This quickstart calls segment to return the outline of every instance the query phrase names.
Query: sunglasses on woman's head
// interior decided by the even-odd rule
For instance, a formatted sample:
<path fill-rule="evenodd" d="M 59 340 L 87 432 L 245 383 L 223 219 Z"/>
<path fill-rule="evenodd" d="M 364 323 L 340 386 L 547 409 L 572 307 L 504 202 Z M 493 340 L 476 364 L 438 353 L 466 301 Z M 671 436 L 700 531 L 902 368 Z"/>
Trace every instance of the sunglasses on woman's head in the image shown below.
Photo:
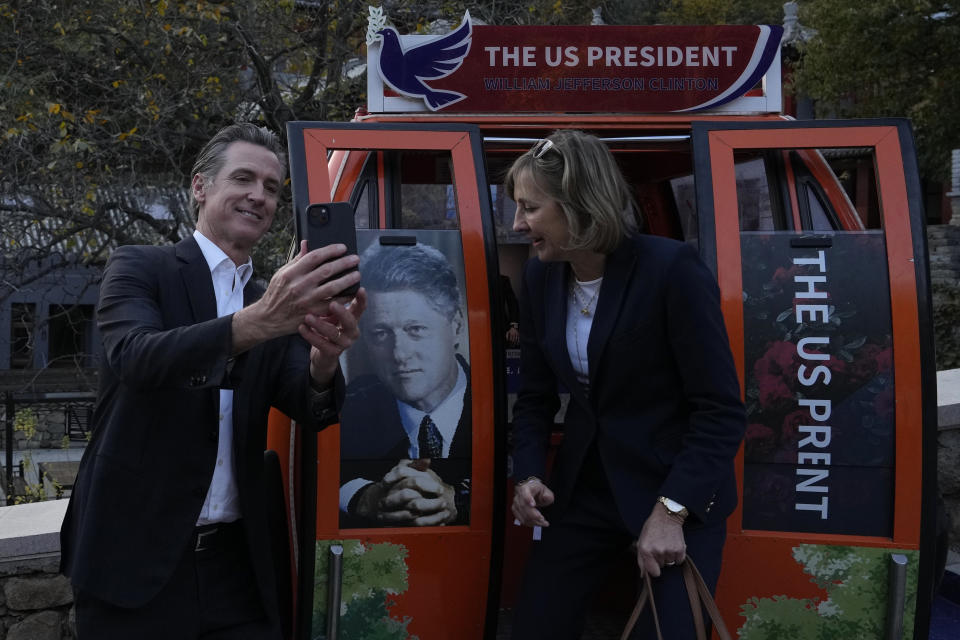
<path fill-rule="evenodd" d="M 535 146 L 533 155 L 535 159 L 540 159 L 547 151 L 553 150 L 558 153 L 561 153 L 556 148 L 552 140 L 545 139 L 542 140 Z"/>

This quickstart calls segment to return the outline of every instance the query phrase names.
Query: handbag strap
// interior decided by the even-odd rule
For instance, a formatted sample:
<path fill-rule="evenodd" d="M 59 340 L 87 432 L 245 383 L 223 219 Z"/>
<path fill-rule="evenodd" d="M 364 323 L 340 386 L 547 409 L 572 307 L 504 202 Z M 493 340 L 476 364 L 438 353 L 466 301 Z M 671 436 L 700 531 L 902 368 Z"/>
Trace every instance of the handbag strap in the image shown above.
<path fill-rule="evenodd" d="M 687 590 L 691 605 L 692 614 L 697 631 L 697 639 L 702 640 L 708 640 L 703 624 L 701 605 L 706 608 L 717 634 L 721 640 L 733 640 L 724 622 L 714 599 L 702 576 L 690 557 L 688 556 L 682 565 L 682 569 Z"/>
<path fill-rule="evenodd" d="M 693 572 L 689 569 L 690 563 L 689 557 L 682 567 L 682 573 L 689 601 L 691 614 L 693 619 L 697 640 L 708 640 L 703 619 L 701 602 L 697 584 Z"/>
<path fill-rule="evenodd" d="M 644 583 L 632 612 L 621 635 L 621 640 L 627 640 L 630 634 L 634 628 L 647 601 L 649 599 L 653 616 L 655 628 L 657 636 L 657 640 L 663 640 L 653 594 L 651 579 L 648 572 L 644 572 L 643 579 Z"/>
<path fill-rule="evenodd" d="M 681 566 L 683 577 L 690 602 L 691 612 L 698 640 L 709 640 L 706 631 L 702 614 L 702 608 L 706 608 L 714 629 L 721 640 L 733 640 L 721 616 L 718 608 L 710 591 L 691 558 L 688 555 Z M 648 572 L 644 572 L 643 579 L 644 583 L 632 612 L 621 635 L 621 640 L 627 640 L 635 626 L 648 600 L 651 606 L 657 638 L 659 640 L 663 639 L 653 595 L 651 579 Z"/>

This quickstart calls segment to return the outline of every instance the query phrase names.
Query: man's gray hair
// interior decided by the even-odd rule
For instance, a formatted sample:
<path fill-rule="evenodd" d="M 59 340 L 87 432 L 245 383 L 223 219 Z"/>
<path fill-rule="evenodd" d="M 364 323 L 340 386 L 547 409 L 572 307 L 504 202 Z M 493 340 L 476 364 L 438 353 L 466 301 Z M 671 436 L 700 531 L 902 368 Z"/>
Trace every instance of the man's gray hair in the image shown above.
<path fill-rule="evenodd" d="M 410 290 L 421 294 L 439 311 L 452 320 L 460 309 L 461 294 L 455 273 L 445 255 L 434 247 L 425 244 L 407 245 L 385 245 L 375 242 L 362 253 L 360 262 L 361 284 L 370 292 L 386 292 Z"/>
<path fill-rule="evenodd" d="M 282 144 L 276 134 L 268 129 L 249 122 L 230 125 L 220 130 L 208 141 L 199 154 L 191 171 L 191 180 L 195 175 L 200 174 L 211 180 L 218 174 L 224 163 L 226 151 L 230 144 L 237 142 L 245 142 L 264 147 L 275 154 L 281 166 L 281 170 L 285 177 L 286 165 L 286 155 Z M 195 221 L 199 213 L 199 204 L 190 189 L 191 208 Z"/>

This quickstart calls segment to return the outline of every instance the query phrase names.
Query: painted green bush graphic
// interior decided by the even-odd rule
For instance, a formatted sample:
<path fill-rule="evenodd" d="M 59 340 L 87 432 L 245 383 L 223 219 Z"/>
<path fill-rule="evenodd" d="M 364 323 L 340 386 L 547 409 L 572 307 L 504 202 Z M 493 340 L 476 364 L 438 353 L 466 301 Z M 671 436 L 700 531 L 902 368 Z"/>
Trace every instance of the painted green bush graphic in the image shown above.
<path fill-rule="evenodd" d="M 360 540 L 323 540 L 316 543 L 313 610 L 311 636 L 315 639 L 325 636 L 327 619 L 327 583 L 329 547 L 335 544 L 343 544 L 340 634 L 340 640 L 419 640 L 406 630 L 411 618 L 398 619 L 390 616 L 388 594 L 401 594 L 408 589 L 407 550 L 403 545 L 387 543 L 364 545 Z"/>
<path fill-rule="evenodd" d="M 739 631 L 739 640 L 874 640 L 883 637 L 887 602 L 889 559 L 891 553 L 903 554 L 908 558 L 903 640 L 912 640 L 917 590 L 917 551 L 817 545 L 801 545 L 793 549 L 793 556 L 813 582 L 827 593 L 827 599 L 799 599 L 781 595 L 765 598 L 753 597 L 741 606 L 741 614 L 746 619 Z"/>

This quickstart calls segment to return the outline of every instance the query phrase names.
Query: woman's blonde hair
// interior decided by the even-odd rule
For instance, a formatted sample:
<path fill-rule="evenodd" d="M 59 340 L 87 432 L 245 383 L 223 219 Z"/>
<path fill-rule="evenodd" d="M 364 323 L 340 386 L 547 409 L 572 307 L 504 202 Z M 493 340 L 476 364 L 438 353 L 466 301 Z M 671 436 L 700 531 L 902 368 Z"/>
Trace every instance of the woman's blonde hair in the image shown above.
<path fill-rule="evenodd" d="M 513 199 L 516 182 L 522 173 L 528 172 L 540 189 L 559 204 L 566 217 L 570 237 L 569 250 L 583 249 L 608 254 L 614 251 L 624 236 L 637 230 L 636 207 L 632 194 L 612 154 L 604 143 L 595 136 L 576 130 L 558 130 L 519 157 L 510 168 L 505 179 L 506 192 Z"/>

